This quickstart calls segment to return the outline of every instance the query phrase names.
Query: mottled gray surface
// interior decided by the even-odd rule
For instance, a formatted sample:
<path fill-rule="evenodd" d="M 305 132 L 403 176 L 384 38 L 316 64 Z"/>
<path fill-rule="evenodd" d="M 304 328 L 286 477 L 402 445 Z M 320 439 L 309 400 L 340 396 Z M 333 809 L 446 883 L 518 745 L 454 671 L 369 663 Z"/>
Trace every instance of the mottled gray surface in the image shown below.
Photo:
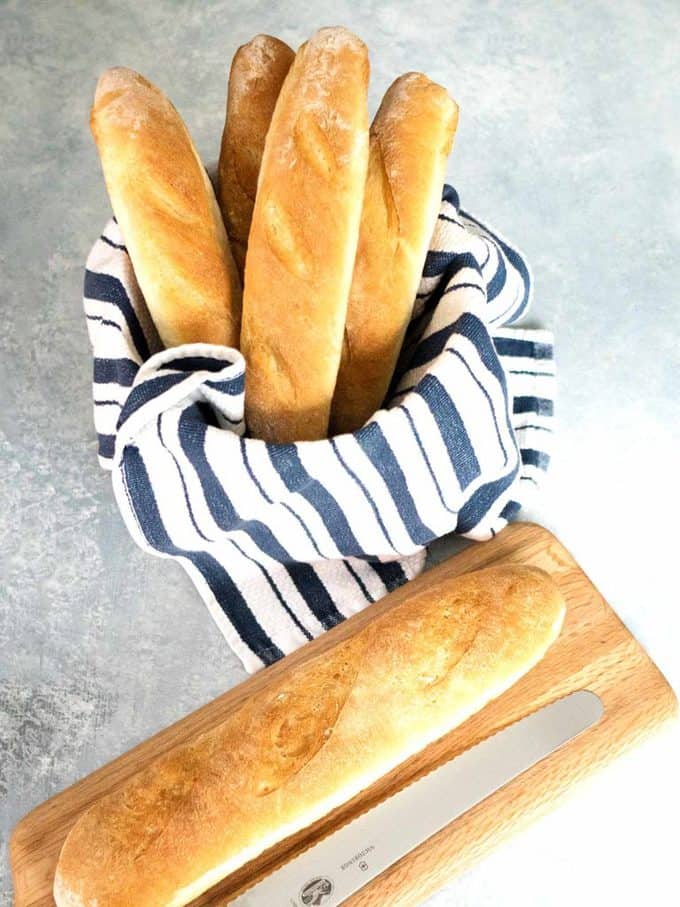
<path fill-rule="evenodd" d="M 423 69 L 450 87 L 463 111 L 450 175 L 468 208 L 497 225 L 525 249 L 534 267 L 537 291 L 532 318 L 556 330 L 560 371 L 559 440 L 549 495 L 533 515 L 561 536 L 679 689 L 680 624 L 676 565 L 680 423 L 678 215 L 678 71 L 672 39 L 680 24 L 678 0 L 663 2 L 392 2 L 224 2 L 0 2 L 1 280 L 0 453 L 2 592 L 0 606 L 0 827 L 3 836 L 30 807 L 245 677 L 179 566 L 145 556 L 131 543 L 116 512 L 107 476 L 97 469 L 89 399 L 90 360 L 80 300 L 84 257 L 109 211 L 86 118 L 95 78 L 105 65 L 125 64 L 139 69 L 167 90 L 186 119 L 206 160 L 215 158 L 221 128 L 227 63 L 235 47 L 259 31 L 274 32 L 295 45 L 320 24 L 347 23 L 369 42 L 373 55 L 372 102 L 405 69 Z M 633 754 L 586 787 L 569 803 L 433 898 L 429 905 L 520 905 L 670 904 L 677 890 L 678 734 L 672 732 Z M 0 906 L 12 901 L 5 854 L 0 865 Z"/>

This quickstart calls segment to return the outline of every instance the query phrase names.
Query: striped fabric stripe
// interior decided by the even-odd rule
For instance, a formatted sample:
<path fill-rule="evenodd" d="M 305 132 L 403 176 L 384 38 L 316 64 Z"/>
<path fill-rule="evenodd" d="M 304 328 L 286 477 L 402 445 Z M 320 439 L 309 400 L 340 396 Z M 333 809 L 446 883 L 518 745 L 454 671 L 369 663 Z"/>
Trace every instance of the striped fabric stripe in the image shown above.
<path fill-rule="evenodd" d="M 358 432 L 315 443 L 271 445 L 247 437 L 244 419 L 244 361 L 236 350 L 197 343 L 164 351 L 145 305 L 116 222 L 110 221 L 88 257 L 84 293 L 85 312 L 93 351 L 93 402 L 101 465 L 112 471 L 114 491 L 124 520 L 139 546 L 157 555 L 176 559 L 185 567 L 227 640 L 250 672 L 270 663 L 406 582 L 423 568 L 427 543 L 453 531 L 481 541 L 500 531 L 541 484 L 551 456 L 555 372 L 550 333 L 506 327 L 525 312 L 531 296 L 531 275 L 519 252 L 461 208 L 455 190 L 447 186 L 395 380 L 385 406 Z"/>

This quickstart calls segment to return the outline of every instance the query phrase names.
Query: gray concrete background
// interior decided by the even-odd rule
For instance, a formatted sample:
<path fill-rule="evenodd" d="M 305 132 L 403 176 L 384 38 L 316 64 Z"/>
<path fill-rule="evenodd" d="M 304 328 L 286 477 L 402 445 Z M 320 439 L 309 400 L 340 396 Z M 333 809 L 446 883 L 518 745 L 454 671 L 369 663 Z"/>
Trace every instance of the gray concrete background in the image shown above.
<path fill-rule="evenodd" d="M 90 360 L 80 295 L 86 252 L 110 212 L 86 120 L 97 73 L 109 64 L 137 67 L 166 90 L 184 115 L 206 161 L 216 157 L 222 124 L 226 71 L 233 50 L 258 31 L 271 32 L 296 45 L 320 24 L 344 23 L 358 32 L 372 49 L 372 104 L 394 77 L 406 69 L 422 69 L 451 88 L 463 111 L 450 174 L 467 208 L 503 231 L 525 250 L 535 270 L 536 294 L 531 320 L 555 329 L 560 372 L 559 443 L 547 496 L 531 515 L 558 533 L 674 683 L 680 689 L 680 606 L 677 583 L 678 460 L 680 453 L 678 202 L 679 129 L 677 44 L 680 10 L 677 2 L 400 2 L 169 2 L 0 2 L 0 141 L 2 192 L 0 211 L 0 502 L 0 826 L 4 846 L 9 828 L 32 806 L 245 677 L 179 566 L 143 555 L 126 534 L 116 511 L 107 477 L 97 466 L 90 408 Z M 605 772 L 564 806 L 431 899 L 433 905 L 670 904 L 677 893 L 678 733 L 670 731 Z M 0 906 L 12 903 L 5 853 L 0 863 Z"/>

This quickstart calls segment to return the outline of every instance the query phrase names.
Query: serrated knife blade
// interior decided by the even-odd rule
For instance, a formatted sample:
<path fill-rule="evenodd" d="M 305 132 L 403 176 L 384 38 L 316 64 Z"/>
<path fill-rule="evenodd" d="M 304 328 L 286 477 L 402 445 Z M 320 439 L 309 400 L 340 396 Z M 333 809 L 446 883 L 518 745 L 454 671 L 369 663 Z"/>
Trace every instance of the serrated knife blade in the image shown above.
<path fill-rule="evenodd" d="M 579 690 L 541 708 L 465 751 L 351 821 L 255 884 L 234 900 L 222 902 L 237 907 L 336 907 L 409 852 L 497 790 L 597 722 L 604 712 L 600 697 L 591 691 Z"/>

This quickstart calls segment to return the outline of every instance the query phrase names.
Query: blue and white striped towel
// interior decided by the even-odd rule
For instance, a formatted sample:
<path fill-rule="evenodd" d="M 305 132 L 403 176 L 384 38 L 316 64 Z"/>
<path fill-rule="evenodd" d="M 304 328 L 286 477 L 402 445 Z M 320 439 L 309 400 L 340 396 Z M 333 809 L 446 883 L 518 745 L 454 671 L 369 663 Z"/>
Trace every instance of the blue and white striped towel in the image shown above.
<path fill-rule="evenodd" d="M 517 514 L 529 488 L 539 486 L 549 460 L 554 389 L 552 338 L 549 332 L 506 328 L 528 308 L 531 286 L 528 268 L 516 250 L 460 209 L 456 192 L 447 186 L 389 405 L 358 432 L 324 441 L 274 446 L 244 436 L 244 359 L 233 349 L 201 344 L 163 350 L 137 285 L 117 224 L 111 220 L 88 257 L 84 296 L 94 360 L 94 411 L 101 465 L 112 470 L 115 495 L 129 532 L 144 550 L 180 561 L 189 573 L 225 637 L 250 672 L 272 662 L 413 577 L 423 568 L 427 543 L 451 531 L 479 540 L 492 536 Z"/>

